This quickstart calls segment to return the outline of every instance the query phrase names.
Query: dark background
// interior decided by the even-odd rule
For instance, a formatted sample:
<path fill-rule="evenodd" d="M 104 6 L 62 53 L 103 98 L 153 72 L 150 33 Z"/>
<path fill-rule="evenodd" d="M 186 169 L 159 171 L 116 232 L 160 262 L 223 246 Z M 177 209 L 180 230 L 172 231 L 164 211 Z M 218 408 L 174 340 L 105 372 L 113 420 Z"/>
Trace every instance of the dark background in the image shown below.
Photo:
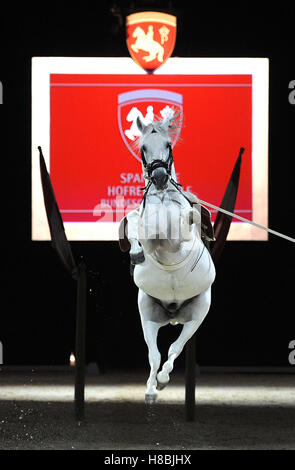
<path fill-rule="evenodd" d="M 129 56 L 125 40 L 125 16 L 143 10 L 158 10 L 177 15 L 177 40 L 173 55 L 183 57 L 270 57 L 269 172 L 269 227 L 294 237 L 294 189 L 293 176 L 295 107 L 288 102 L 288 84 L 294 77 L 295 38 L 291 9 L 277 5 L 266 8 L 250 8 L 237 1 L 235 8 L 226 8 L 223 1 L 217 9 L 210 1 L 207 7 L 199 2 L 193 4 L 180 1 L 108 1 L 92 2 L 82 1 L 76 6 L 69 2 L 43 2 L 39 8 L 27 2 L 22 6 L 14 2 L 1 8 L 1 58 L 0 79 L 3 84 L 3 103 L 0 107 L 1 129 L 1 290 L 0 339 L 3 343 L 4 363 L 8 365 L 54 365 L 67 364 L 74 345 L 76 285 L 64 270 L 49 242 L 31 242 L 31 56 Z M 211 310 L 197 333 L 197 362 L 204 366 L 288 366 L 289 342 L 295 338 L 294 297 L 294 244 L 271 235 L 268 242 L 228 242 L 222 255 L 213 289 Z M 90 276 L 87 342 L 87 361 L 98 361 L 103 368 L 147 367 L 147 355 L 136 304 L 137 290 L 129 274 L 129 256 L 120 252 L 116 242 L 71 242 L 77 260 L 83 256 L 89 269 L 97 273 Z M 168 327 L 160 330 L 159 344 L 163 352 L 179 332 L 178 327 Z M 183 367 L 183 358 L 178 358 L 178 367 Z"/>

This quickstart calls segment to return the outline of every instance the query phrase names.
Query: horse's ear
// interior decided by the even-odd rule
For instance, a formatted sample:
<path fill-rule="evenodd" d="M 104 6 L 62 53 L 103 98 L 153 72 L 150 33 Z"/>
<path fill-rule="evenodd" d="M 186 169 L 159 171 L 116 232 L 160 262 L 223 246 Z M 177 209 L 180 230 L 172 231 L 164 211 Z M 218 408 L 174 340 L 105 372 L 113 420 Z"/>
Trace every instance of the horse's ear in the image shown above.
<path fill-rule="evenodd" d="M 143 133 L 144 130 L 146 126 L 144 124 L 141 120 L 139 116 L 138 116 L 136 120 L 136 123 L 138 128 L 141 133 Z"/>

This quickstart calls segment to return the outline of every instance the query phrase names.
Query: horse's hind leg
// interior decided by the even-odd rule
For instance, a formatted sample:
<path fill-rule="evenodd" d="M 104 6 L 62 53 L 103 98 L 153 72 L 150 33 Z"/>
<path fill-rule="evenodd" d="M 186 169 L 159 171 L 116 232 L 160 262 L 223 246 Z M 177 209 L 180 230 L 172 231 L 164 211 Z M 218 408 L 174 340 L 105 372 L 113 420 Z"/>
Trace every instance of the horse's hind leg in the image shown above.
<path fill-rule="evenodd" d="M 157 347 L 157 339 L 158 331 L 161 325 L 151 321 L 147 321 L 142 323 L 144 337 L 148 347 L 148 355 L 150 367 L 150 373 L 149 377 L 147 381 L 147 386 L 145 396 L 145 401 L 147 404 L 151 404 L 155 402 L 157 398 L 157 392 L 156 387 L 157 383 L 156 378 L 157 372 L 160 366 L 161 356 Z"/>
<path fill-rule="evenodd" d="M 142 326 L 143 330 L 144 338 L 148 347 L 148 355 L 150 367 L 150 374 L 147 383 L 145 398 L 145 403 L 150 404 L 155 403 L 157 396 L 157 382 L 156 377 L 159 367 L 160 367 L 161 357 L 157 344 L 157 336 L 160 327 L 168 323 L 163 316 L 163 308 L 158 304 L 149 296 L 139 289 L 138 303 Z"/>
<path fill-rule="evenodd" d="M 159 48 L 159 51 L 157 55 L 157 57 L 159 62 L 163 62 L 164 49 L 162 46 L 160 50 Z"/>
<path fill-rule="evenodd" d="M 177 340 L 170 346 L 168 353 L 168 360 L 163 365 L 162 370 L 157 374 L 158 388 L 160 390 L 166 386 L 170 379 L 169 375 L 173 369 L 175 359 L 179 356 L 188 340 L 190 339 L 199 327 L 207 314 L 209 310 L 211 301 L 211 287 L 196 297 L 188 304 L 181 308 L 178 319 L 184 324 L 181 333 Z"/>

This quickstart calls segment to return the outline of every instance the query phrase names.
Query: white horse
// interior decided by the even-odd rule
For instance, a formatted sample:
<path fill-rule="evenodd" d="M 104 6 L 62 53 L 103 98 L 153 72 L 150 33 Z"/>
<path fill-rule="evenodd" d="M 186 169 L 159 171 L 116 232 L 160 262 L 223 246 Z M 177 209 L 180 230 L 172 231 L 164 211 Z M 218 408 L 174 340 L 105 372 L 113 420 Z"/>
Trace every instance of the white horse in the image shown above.
<path fill-rule="evenodd" d="M 145 193 L 140 208 L 131 212 L 120 222 L 120 245 L 124 252 L 129 248 L 131 261 L 134 266 L 134 281 L 138 289 L 138 306 L 145 340 L 148 347 L 148 354 L 150 366 L 150 373 L 147 383 L 145 398 L 146 403 L 155 403 L 157 396 L 157 390 L 163 389 L 168 383 L 175 359 L 179 356 L 187 342 L 197 330 L 209 311 L 211 300 L 211 286 L 215 278 L 215 268 L 209 252 L 203 242 L 201 231 L 201 207 L 194 195 L 180 191 L 177 183 L 172 153 L 171 140 L 175 127 L 175 117 L 156 121 L 146 126 L 138 117 L 137 125 L 141 132 L 139 144 L 142 157 L 143 171 L 146 183 Z M 161 356 L 157 346 L 157 337 L 159 328 L 170 323 L 174 324 L 181 323 L 183 327 L 178 339 L 170 345 L 167 359 L 160 371 Z"/>
<path fill-rule="evenodd" d="M 136 39 L 135 43 L 131 45 L 132 50 L 137 53 L 140 50 L 147 51 L 149 54 L 142 59 L 146 62 L 150 62 L 156 59 L 156 57 L 159 62 L 163 62 L 164 49 L 162 45 L 153 39 L 153 27 L 149 26 L 147 34 L 145 34 L 144 30 L 140 27 L 136 27 L 132 35 Z"/>

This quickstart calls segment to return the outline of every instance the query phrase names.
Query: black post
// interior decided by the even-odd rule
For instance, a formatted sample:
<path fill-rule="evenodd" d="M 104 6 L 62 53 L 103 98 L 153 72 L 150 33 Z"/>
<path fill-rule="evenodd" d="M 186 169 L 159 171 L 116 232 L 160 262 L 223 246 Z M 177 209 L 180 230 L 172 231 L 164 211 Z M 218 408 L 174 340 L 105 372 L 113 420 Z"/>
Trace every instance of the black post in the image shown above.
<path fill-rule="evenodd" d="M 191 422 L 195 420 L 195 397 L 196 375 L 195 348 L 196 343 L 195 340 L 195 333 L 187 343 L 185 349 L 185 403 L 186 421 Z"/>
<path fill-rule="evenodd" d="M 84 398 L 85 376 L 85 347 L 86 325 L 86 318 L 87 276 L 85 263 L 83 261 L 79 266 L 78 270 L 77 291 L 77 300 L 76 323 L 76 333 L 75 356 L 75 414 L 78 421 L 82 421 L 84 418 Z"/>

